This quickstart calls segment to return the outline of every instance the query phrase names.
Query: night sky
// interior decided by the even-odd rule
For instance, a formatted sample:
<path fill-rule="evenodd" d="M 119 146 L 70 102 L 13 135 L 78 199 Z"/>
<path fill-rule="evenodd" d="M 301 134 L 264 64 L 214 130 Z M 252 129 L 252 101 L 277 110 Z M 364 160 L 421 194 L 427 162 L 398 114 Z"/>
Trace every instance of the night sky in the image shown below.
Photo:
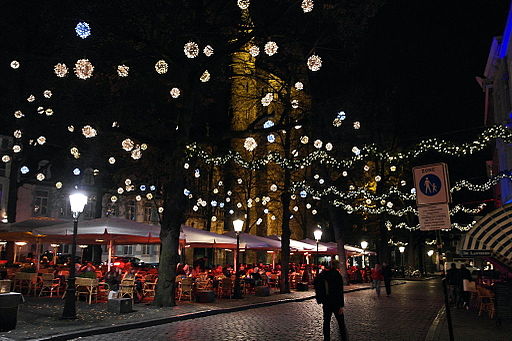
<path fill-rule="evenodd" d="M 474 77 L 482 75 L 493 36 L 502 35 L 510 2 L 491 0 L 454 1 L 416 1 L 398 0 L 388 2 L 380 9 L 375 17 L 370 18 L 355 55 L 356 66 L 350 65 L 348 78 L 342 80 L 346 94 L 348 112 L 362 122 L 363 126 L 373 134 L 377 132 L 397 137 L 400 144 L 406 146 L 417 142 L 422 138 L 438 136 L 463 141 L 471 140 L 483 127 L 483 94 Z M 13 11 L 3 11 L 2 38 L 6 44 L 0 59 L 2 66 L 2 75 L 15 76 L 8 66 L 11 60 L 18 59 L 23 62 L 28 58 L 48 58 L 52 53 L 52 45 L 37 51 L 31 51 L 31 56 L 18 56 L 19 49 L 30 42 L 13 41 L 8 32 L 23 31 L 26 39 L 31 31 L 42 37 L 49 32 L 44 32 L 48 27 L 59 26 L 61 38 L 49 37 L 49 41 L 57 41 L 69 37 L 72 47 L 79 44 L 73 32 L 74 24 L 79 21 L 97 15 L 87 11 L 87 6 L 81 9 L 75 6 L 59 7 L 54 13 L 62 13 L 62 21 L 48 23 L 40 14 L 54 11 L 41 3 L 20 9 L 15 1 L 8 1 L 6 7 Z M 485 177 L 483 160 L 490 159 L 490 153 L 482 153 L 469 161 L 460 176 L 456 174 L 455 179 L 462 177 Z M 12 106 L 20 100 L 11 96 L 1 100 L 2 110 L 9 120 Z M 11 94 L 15 93 L 8 82 L 9 78 L 2 77 L 0 84 L 1 90 Z M 326 113 L 326 118 L 330 123 L 334 110 Z M 434 157 L 424 161 L 446 161 L 441 158 Z M 104 26 L 98 29 L 105 34 L 109 29 Z M 29 85 L 36 83 L 27 79 Z M 12 134 L 2 129 L 1 133 Z M 325 72 L 330 72 L 327 64 Z"/>

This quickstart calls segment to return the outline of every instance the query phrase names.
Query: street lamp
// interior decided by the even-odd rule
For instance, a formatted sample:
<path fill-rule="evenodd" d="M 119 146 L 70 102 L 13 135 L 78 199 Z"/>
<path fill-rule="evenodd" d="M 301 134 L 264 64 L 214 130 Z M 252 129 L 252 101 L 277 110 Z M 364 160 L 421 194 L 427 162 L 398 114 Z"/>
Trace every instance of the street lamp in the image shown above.
<path fill-rule="evenodd" d="M 366 241 L 361 241 L 361 243 L 360 244 L 363 250 L 362 263 L 362 268 L 366 267 L 365 266 L 365 251 L 368 246 L 368 242 Z"/>
<path fill-rule="evenodd" d="M 76 244 L 78 225 L 78 219 L 81 213 L 82 213 L 87 202 L 87 197 L 84 193 L 76 192 L 68 196 L 69 197 L 73 219 L 73 230 L 72 249 L 70 266 L 64 307 L 61 319 L 76 319 L 75 284 L 75 266 L 76 250 L 77 242 Z"/>
<path fill-rule="evenodd" d="M 401 255 L 401 264 L 403 268 L 404 265 L 404 258 L 405 246 L 399 246 L 398 248 Z"/>
<path fill-rule="evenodd" d="M 427 254 L 430 258 L 434 253 L 434 251 L 433 250 L 429 250 L 427 253 Z"/>
<path fill-rule="evenodd" d="M 237 239 L 237 243 L 235 259 L 235 279 L 234 298 L 242 298 L 242 295 L 240 285 L 239 262 L 240 240 L 240 234 L 242 231 L 244 223 L 244 221 L 240 219 L 238 219 L 233 221 L 233 224 Z"/>
<path fill-rule="evenodd" d="M 318 262 L 319 246 L 319 242 L 321 239 L 322 235 L 322 231 L 319 227 L 318 229 L 314 231 L 314 237 L 316 241 L 316 260 L 315 264 L 317 268 L 317 274 L 318 272 Z"/>

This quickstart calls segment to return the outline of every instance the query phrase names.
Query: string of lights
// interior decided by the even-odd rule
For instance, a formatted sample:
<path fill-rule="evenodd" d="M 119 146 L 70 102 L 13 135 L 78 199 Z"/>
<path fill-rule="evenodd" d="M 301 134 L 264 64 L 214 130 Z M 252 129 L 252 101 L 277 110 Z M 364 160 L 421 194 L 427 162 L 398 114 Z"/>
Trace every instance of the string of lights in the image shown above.
<path fill-rule="evenodd" d="M 440 139 L 433 138 L 422 141 L 409 151 L 394 153 L 383 151 L 375 144 L 367 145 L 360 148 L 356 147 L 352 148 L 352 151 L 355 155 L 348 158 L 339 160 L 330 155 L 327 151 L 321 150 L 315 150 L 303 158 L 289 159 L 282 156 L 276 152 L 272 152 L 267 154 L 261 158 L 253 161 L 246 161 L 241 154 L 232 150 L 222 156 L 214 156 L 204 150 L 196 143 L 187 146 L 187 153 L 190 159 L 194 157 L 201 159 L 208 164 L 212 164 L 216 166 L 222 165 L 232 161 L 244 168 L 256 170 L 261 168 L 271 162 L 289 169 L 300 169 L 310 166 L 314 161 L 318 161 L 323 164 L 336 169 L 347 169 L 352 167 L 356 162 L 370 159 L 374 160 L 376 159 L 393 163 L 415 158 L 427 152 L 434 151 L 446 155 L 459 157 L 481 151 L 496 139 L 503 139 L 505 143 L 512 143 L 512 131 L 504 125 L 496 125 L 485 129 L 474 141 L 458 144 Z"/>
<path fill-rule="evenodd" d="M 420 225 L 418 224 L 414 226 L 409 226 L 407 223 L 403 222 L 393 225 L 390 221 L 386 221 L 386 226 L 390 231 L 392 228 L 399 229 L 407 229 L 411 231 L 418 230 L 420 229 Z M 476 223 L 476 221 L 472 221 L 471 223 L 467 224 L 452 223 L 451 225 L 451 229 L 458 229 L 459 230 L 465 232 L 465 231 L 469 231 Z M 428 245 L 432 245 L 437 241 L 433 240 L 435 241 L 429 243 L 427 242 L 425 243 Z M 450 229 L 443 229 L 443 231 L 449 231 Z"/>

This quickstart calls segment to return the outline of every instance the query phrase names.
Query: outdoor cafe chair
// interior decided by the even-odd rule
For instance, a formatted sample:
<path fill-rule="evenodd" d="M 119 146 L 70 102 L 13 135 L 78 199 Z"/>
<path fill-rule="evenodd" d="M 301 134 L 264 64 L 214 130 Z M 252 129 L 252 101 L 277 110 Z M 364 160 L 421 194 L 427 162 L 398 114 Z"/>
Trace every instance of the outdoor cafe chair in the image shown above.
<path fill-rule="evenodd" d="M 76 277 L 75 282 L 76 289 L 75 294 L 78 299 L 82 295 L 86 296 L 88 303 L 91 304 L 92 302 L 92 297 L 94 296 L 97 303 L 98 287 L 98 280 L 96 279 L 88 278 Z"/>
<path fill-rule="evenodd" d="M 150 297 L 155 296 L 155 291 L 158 279 L 159 278 L 149 275 L 148 275 L 143 285 L 143 296 L 146 297 Z"/>
<path fill-rule="evenodd" d="M 43 273 L 41 277 L 42 279 L 41 289 L 40 290 L 39 297 L 41 296 L 44 291 L 49 292 L 50 297 L 52 297 L 55 290 L 58 297 L 60 294 L 60 278 L 55 278 L 53 274 L 51 273 Z"/>
<path fill-rule="evenodd" d="M 220 297 L 226 297 L 231 298 L 233 294 L 233 280 L 229 278 L 223 278 L 221 282 L 219 283 L 220 291 Z"/>
<path fill-rule="evenodd" d="M 191 302 L 192 300 L 193 292 L 193 282 L 192 278 L 186 277 L 187 278 L 183 278 L 179 283 L 178 281 L 178 301 L 182 301 L 182 298 L 188 298 Z"/>
<path fill-rule="evenodd" d="M 478 314 L 480 317 L 482 312 L 487 312 L 490 319 L 494 318 L 495 313 L 495 309 L 494 302 L 495 297 L 494 293 L 490 290 L 483 287 L 477 286 L 477 288 L 479 299 L 479 312 Z"/>
<path fill-rule="evenodd" d="M 135 279 L 125 279 L 123 280 L 122 280 L 119 286 L 119 297 L 122 298 L 127 296 L 131 298 L 132 300 L 134 299 L 135 291 Z"/>
<path fill-rule="evenodd" d="M 37 282 L 37 273 L 17 272 L 14 277 L 13 282 L 13 290 L 14 292 L 18 288 L 21 293 L 23 289 L 27 289 L 27 295 L 31 295 L 30 294 L 33 289 L 35 294 Z"/>

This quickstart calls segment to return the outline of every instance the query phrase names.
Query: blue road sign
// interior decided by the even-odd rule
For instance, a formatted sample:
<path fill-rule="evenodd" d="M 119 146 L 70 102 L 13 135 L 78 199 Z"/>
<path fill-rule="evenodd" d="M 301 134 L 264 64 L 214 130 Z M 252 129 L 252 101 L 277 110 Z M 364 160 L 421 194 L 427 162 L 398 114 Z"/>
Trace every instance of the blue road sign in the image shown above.
<path fill-rule="evenodd" d="M 431 174 L 424 175 L 420 180 L 419 184 L 420 190 L 424 195 L 429 196 L 433 196 L 437 194 L 441 190 L 442 184 L 441 179 L 437 176 L 435 174 L 429 173 Z"/>

